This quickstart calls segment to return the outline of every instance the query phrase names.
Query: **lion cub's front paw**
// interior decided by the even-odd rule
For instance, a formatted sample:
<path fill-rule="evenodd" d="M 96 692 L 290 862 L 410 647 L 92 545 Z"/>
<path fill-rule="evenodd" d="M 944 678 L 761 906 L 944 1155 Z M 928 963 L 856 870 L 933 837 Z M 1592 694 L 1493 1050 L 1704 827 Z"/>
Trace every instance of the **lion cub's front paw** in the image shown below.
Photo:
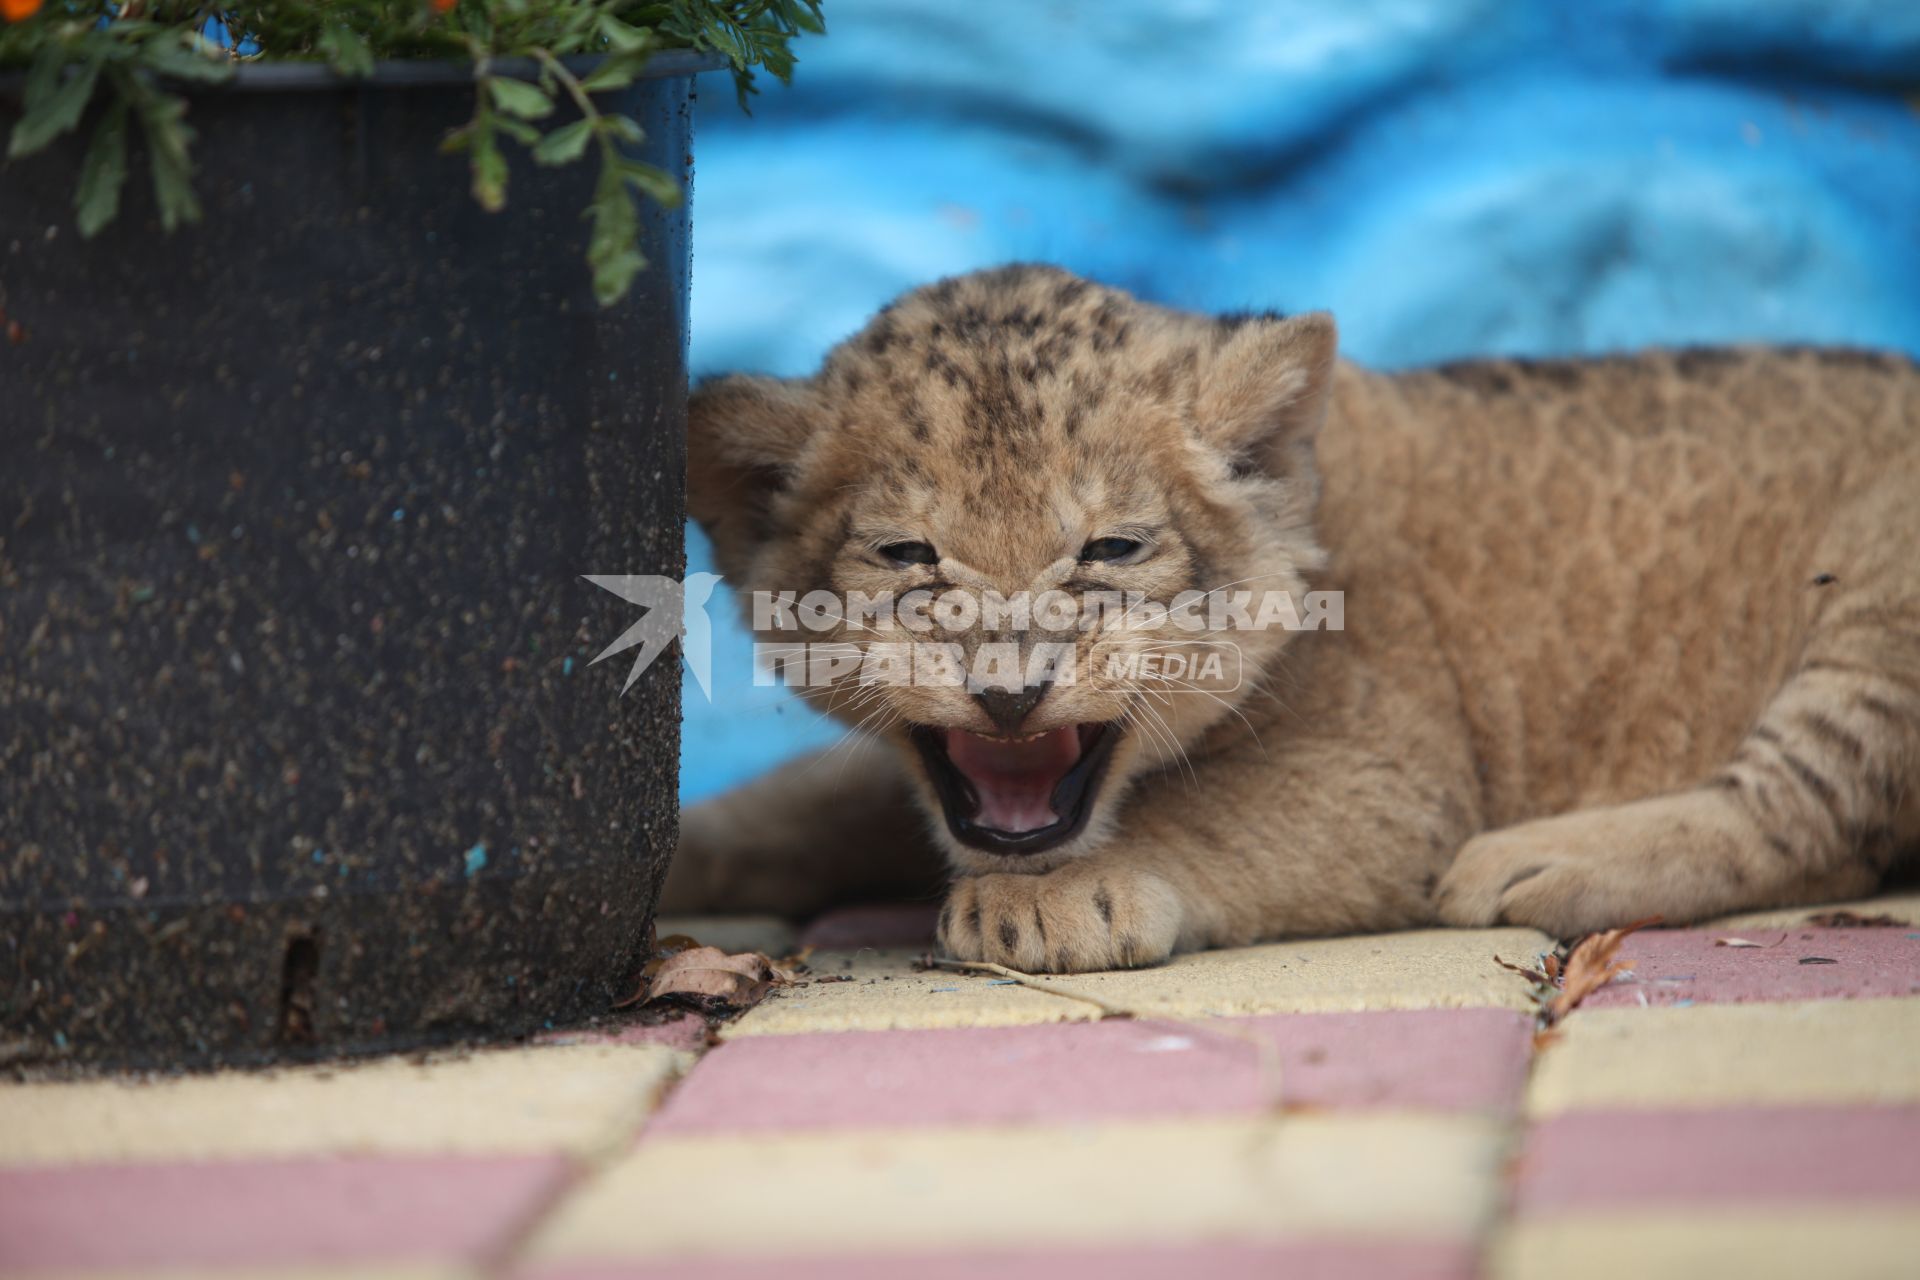
<path fill-rule="evenodd" d="M 1156 964 L 1170 957 L 1179 939 L 1183 912 L 1177 895 L 1167 883 L 1151 874 L 1074 863 L 1042 875 L 994 874 L 959 879 L 953 887 L 940 917 L 939 940 L 945 954 L 958 959 L 991 961 L 1024 972 L 1079 972 Z"/>
<path fill-rule="evenodd" d="M 1548 845 L 1504 830 L 1475 837 L 1462 847 L 1448 871 L 1442 877 L 1433 896 L 1436 912 L 1445 924 L 1461 927 L 1482 927 L 1521 923 L 1510 914 L 1512 891 L 1533 879 L 1559 871 L 1563 858 Z"/>
<path fill-rule="evenodd" d="M 1446 924 L 1471 927 L 1498 925 L 1533 927 L 1558 938 L 1569 938 L 1684 908 L 1684 899 L 1648 873 L 1646 861 L 1631 856 L 1646 843 L 1624 810 L 1596 810 L 1543 819 L 1478 835 L 1463 846 L 1435 891 L 1435 911 Z M 1662 826 L 1653 825 L 1652 835 L 1667 834 Z"/>

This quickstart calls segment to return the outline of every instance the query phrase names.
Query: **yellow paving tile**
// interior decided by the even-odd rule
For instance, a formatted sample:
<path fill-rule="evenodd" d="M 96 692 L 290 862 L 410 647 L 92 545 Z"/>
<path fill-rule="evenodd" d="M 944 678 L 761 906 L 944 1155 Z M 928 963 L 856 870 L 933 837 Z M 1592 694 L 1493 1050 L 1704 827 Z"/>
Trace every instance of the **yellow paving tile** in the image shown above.
<path fill-rule="evenodd" d="M 1509 960 L 1529 959 L 1552 945 L 1545 935 L 1522 928 L 1480 931 L 1442 930 L 1280 943 L 1183 955 L 1157 968 L 1050 979 L 1059 990 L 1081 992 L 1146 1016 L 1213 1016 L 1278 1012 L 1457 1007 L 1531 1008 L 1527 984 L 1493 963 L 1495 953 Z M 1008 1025 L 1097 1017 L 1096 1006 L 1010 984 L 984 975 L 915 969 L 916 953 L 904 950 L 816 953 L 812 959 L 815 976 L 848 976 L 850 982 L 818 983 L 779 992 L 724 1030 L 726 1036 L 812 1031 Z"/>
<path fill-rule="evenodd" d="M 1809 916 L 1836 911 L 1849 911 L 1864 916 L 1890 916 L 1920 928 L 1920 892 L 1904 892 L 1866 899 L 1814 906 L 1801 906 L 1735 915 L 1701 926 L 1705 928 L 1790 928 L 1805 924 Z"/>
<path fill-rule="evenodd" d="M 1561 1037 L 1536 1056 L 1527 1107 L 1536 1116 L 1580 1108 L 1903 1103 L 1920 1102 L 1920 998 L 1887 999 L 1578 1010 L 1561 1025 Z"/>
<path fill-rule="evenodd" d="M 1699 1280 L 1703 1277 L 1738 1276 L 1746 1280 L 1805 1280 L 1910 1280 L 1920 1269 L 1920 1214 L 1912 1211 L 1770 1207 L 1743 1211 L 1690 1209 L 1656 1214 L 1616 1214 L 1562 1218 L 1523 1223 L 1502 1232 L 1492 1248 L 1490 1273 L 1494 1280 L 1624 1280 Z"/>
<path fill-rule="evenodd" d="M 1544 934 L 1524 929 L 1436 930 L 1271 944 L 1187 955 L 1164 967 L 1116 974 L 1087 975 L 1091 992 L 1129 1008 L 1156 1013 L 1195 1016 L 1445 1007 L 1533 1008 L 1527 984 L 1493 962 L 1496 954 L 1510 961 L 1530 958 L 1554 945 Z"/>
<path fill-rule="evenodd" d="M 0 1085 L 0 1166 L 90 1161 L 361 1152 L 412 1153 L 510 1153 L 561 1150 L 589 1153 L 627 1139 L 645 1117 L 668 1080 L 691 1061 L 690 1055 L 660 1046 L 592 1044 L 494 1050 L 425 1061 L 386 1059 L 359 1065 L 213 1074 L 165 1079 L 121 1079 Z"/>
<path fill-rule="evenodd" d="M 719 1030 L 722 1037 L 768 1033 L 1014 1025 L 1088 1019 L 1100 1015 L 1096 1007 L 973 975 L 916 969 L 917 951 L 868 949 L 855 952 L 815 952 L 810 958 L 810 980 L 804 985 L 775 990 L 758 1006 Z"/>
<path fill-rule="evenodd" d="M 533 1240 L 537 1259 L 817 1253 L 1270 1237 L 1303 1233 L 1466 1238 L 1485 1225 L 1496 1201 L 1507 1134 L 1497 1121 L 1482 1117 L 1375 1113 L 1133 1125 L 816 1135 L 689 1138 L 648 1142 L 571 1197 Z"/>

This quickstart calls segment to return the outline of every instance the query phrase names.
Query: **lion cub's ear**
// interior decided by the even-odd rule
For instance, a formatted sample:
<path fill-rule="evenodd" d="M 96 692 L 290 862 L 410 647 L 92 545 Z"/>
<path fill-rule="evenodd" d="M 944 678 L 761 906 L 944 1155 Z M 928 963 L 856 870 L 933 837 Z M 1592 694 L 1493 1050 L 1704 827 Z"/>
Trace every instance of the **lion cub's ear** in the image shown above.
<path fill-rule="evenodd" d="M 755 548 L 775 533 L 770 511 L 775 496 L 790 484 L 799 460 L 823 420 L 823 409 L 811 380 L 732 375 L 702 383 L 690 397 L 688 409 L 688 508 L 713 541 L 720 569 L 737 579 Z"/>
<path fill-rule="evenodd" d="M 1311 465 L 1312 441 L 1324 417 L 1337 347 L 1337 330 L 1331 314 L 1318 312 L 1287 318 L 1260 317 L 1234 321 L 1224 341 L 1203 360 L 1195 409 L 1200 431 L 1214 447 L 1226 455 L 1235 474 L 1295 475 Z"/>

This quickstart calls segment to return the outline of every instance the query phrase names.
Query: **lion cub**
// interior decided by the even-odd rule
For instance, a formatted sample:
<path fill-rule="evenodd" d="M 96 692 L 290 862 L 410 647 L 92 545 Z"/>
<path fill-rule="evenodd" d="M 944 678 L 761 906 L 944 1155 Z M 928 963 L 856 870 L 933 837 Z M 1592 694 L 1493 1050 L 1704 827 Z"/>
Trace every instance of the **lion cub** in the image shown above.
<path fill-rule="evenodd" d="M 1335 360 L 1335 323 L 1325 314 L 1212 318 L 1158 308 L 1052 268 L 1018 266 L 951 279 L 906 294 L 802 380 L 730 376 L 702 386 L 691 400 L 689 502 L 772 654 L 807 651 L 798 692 L 852 725 L 852 744 L 687 812 L 669 907 L 806 911 L 860 894 L 931 892 L 952 868 L 939 934 L 947 953 L 1027 970 L 1076 971 L 1156 963 L 1175 951 L 1292 935 L 1507 922 L 1566 936 L 1657 914 L 1669 921 L 1871 892 L 1920 836 L 1920 372 L 1905 359 L 1839 351 L 1688 351 L 1580 361 L 1484 361 L 1387 376 Z M 1045 616 L 1004 607 L 1014 598 L 1050 598 Z M 1260 598 L 1216 619 L 1212 607 L 1249 590 Z"/>

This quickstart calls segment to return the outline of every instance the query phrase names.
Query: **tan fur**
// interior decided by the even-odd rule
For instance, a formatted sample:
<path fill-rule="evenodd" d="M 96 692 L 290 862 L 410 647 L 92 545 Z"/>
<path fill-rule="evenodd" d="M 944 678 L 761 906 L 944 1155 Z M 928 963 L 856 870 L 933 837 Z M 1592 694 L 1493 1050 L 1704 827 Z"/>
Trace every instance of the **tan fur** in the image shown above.
<path fill-rule="evenodd" d="M 901 722 L 993 728 L 962 690 L 833 688 L 822 702 L 862 730 L 858 761 L 802 765 L 689 816 L 669 904 L 807 910 L 867 889 L 927 884 L 934 844 L 956 871 L 941 923 L 952 955 L 1056 972 L 1155 962 L 1177 949 L 1434 923 L 1534 925 L 1562 937 L 1658 913 L 1670 921 L 1871 891 L 1920 832 L 1920 372 L 1902 358 L 1818 351 L 1679 352 L 1587 361 L 1481 362 L 1388 377 L 1336 362 L 1327 318 L 1217 320 L 1165 311 L 1047 268 L 1003 268 L 907 294 L 805 380 L 723 379 L 694 397 L 689 498 L 737 588 L 875 590 L 937 579 L 1017 590 L 1098 578 L 1160 595 L 1236 581 L 1345 591 L 1345 630 L 1236 635 L 1264 677 L 1223 698 L 1077 685 L 1048 693 L 1027 727 L 1126 718 L 1127 732 L 1087 833 L 1057 852 L 1023 860 L 982 854 L 947 837 Z M 1083 540 L 1124 521 L 1164 530 L 1148 562 L 1092 576 L 1072 561 Z M 874 564 L 870 546 L 889 537 L 926 539 L 944 558 L 911 574 Z"/>

